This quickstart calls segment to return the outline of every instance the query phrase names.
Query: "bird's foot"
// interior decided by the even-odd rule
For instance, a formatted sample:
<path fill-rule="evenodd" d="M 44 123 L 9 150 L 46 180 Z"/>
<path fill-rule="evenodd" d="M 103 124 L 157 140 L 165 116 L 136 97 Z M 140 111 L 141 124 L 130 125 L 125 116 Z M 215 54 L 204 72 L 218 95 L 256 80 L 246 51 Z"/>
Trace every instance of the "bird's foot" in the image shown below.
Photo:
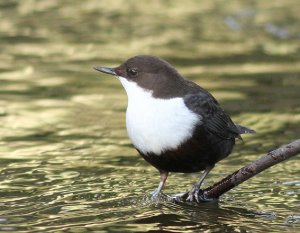
<path fill-rule="evenodd" d="M 166 196 L 163 194 L 163 193 L 156 189 L 155 191 L 151 193 L 151 199 L 155 201 L 157 201 Z"/>
<path fill-rule="evenodd" d="M 160 191 L 156 189 L 156 190 L 151 193 L 151 198 L 153 199 L 157 199 L 160 195 Z"/>
<path fill-rule="evenodd" d="M 151 193 L 151 197 L 150 197 L 152 201 L 161 201 L 166 200 L 170 197 L 169 196 L 163 193 L 158 191 L 159 190 L 155 190 L 155 191 Z"/>
<path fill-rule="evenodd" d="M 187 201 L 199 203 L 208 202 L 214 202 L 218 201 L 218 198 L 208 198 L 205 191 L 202 189 L 195 187 L 194 186 L 190 192 L 185 194 L 180 197 L 184 198 Z"/>
<path fill-rule="evenodd" d="M 201 187 L 194 186 L 191 191 L 190 191 L 186 200 L 189 201 L 194 202 L 194 201 L 198 203 L 203 199 L 199 196 L 203 196 L 203 190 L 199 188 Z"/>

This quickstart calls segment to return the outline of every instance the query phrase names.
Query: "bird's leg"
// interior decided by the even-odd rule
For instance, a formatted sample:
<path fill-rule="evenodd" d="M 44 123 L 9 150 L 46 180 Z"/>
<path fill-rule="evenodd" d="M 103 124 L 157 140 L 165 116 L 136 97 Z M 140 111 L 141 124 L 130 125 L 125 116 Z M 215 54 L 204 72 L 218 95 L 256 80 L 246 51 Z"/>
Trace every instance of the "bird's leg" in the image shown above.
<path fill-rule="evenodd" d="M 215 166 L 207 166 L 204 171 L 199 180 L 195 184 L 189 193 L 189 195 L 187 199 L 187 200 L 192 201 L 196 200 L 196 202 L 199 202 L 199 193 L 201 185 L 204 180 L 209 173 L 213 168 Z"/>
<path fill-rule="evenodd" d="M 167 179 L 169 172 L 164 172 L 166 171 L 159 170 L 160 174 L 160 182 L 158 188 L 152 193 L 152 197 L 154 198 L 158 197 L 158 196 L 163 188 Z"/>

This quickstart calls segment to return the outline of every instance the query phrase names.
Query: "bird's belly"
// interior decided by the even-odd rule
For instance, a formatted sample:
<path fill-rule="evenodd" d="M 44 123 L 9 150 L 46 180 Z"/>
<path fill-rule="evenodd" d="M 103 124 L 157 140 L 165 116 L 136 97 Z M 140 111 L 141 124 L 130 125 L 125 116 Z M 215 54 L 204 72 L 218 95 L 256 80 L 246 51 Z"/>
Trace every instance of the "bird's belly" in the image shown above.
<path fill-rule="evenodd" d="M 230 154 L 235 143 L 235 139 L 224 139 L 216 138 L 212 135 L 207 134 L 204 130 L 198 128 L 192 137 L 175 149 L 170 149 L 165 151 L 158 155 L 153 153 L 149 153 L 145 154 L 143 152 L 139 151 L 143 158 L 148 162 L 159 170 L 171 172 L 177 172 L 188 173 L 195 172 L 203 170 L 208 166 L 213 166 L 220 160 L 226 157 Z"/>
<path fill-rule="evenodd" d="M 131 104 L 130 100 L 126 114 L 126 123 L 128 134 L 133 144 L 141 153 L 146 154 L 152 153 L 158 155 L 167 150 L 175 149 L 192 136 L 195 125 L 200 123 L 201 121 L 200 117 L 188 109 L 181 98 L 176 98 L 167 100 L 161 99 L 155 99 L 153 98 L 141 104 L 135 103 Z"/>

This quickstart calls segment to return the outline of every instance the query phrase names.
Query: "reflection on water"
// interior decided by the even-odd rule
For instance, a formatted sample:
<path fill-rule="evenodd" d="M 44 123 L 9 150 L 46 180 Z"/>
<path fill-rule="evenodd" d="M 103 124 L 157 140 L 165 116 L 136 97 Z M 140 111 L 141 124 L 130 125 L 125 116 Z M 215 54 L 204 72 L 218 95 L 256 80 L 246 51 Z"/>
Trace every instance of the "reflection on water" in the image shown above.
<path fill-rule="evenodd" d="M 170 232 L 248 232 L 259 231 L 285 232 L 300 229 L 299 198 L 299 158 L 294 158 L 278 165 L 224 195 L 218 203 L 202 204 L 198 206 L 186 204 L 174 204 L 169 201 L 156 202 L 149 200 L 149 194 L 157 185 L 159 178 L 157 172 L 140 158 L 131 146 L 125 130 L 124 113 L 127 103 L 126 96 L 117 80 L 98 74 L 91 68 L 96 65 L 115 65 L 136 54 L 152 54 L 161 56 L 177 67 L 181 73 L 211 91 L 237 122 L 255 129 L 258 134 L 245 136 L 244 143 L 239 142 L 231 156 L 217 165 L 204 184 L 209 185 L 270 150 L 298 138 L 300 134 L 300 107 L 299 103 L 300 73 L 300 45 L 299 14 L 300 6 L 296 0 L 280 2 L 252 1 L 242 3 L 238 1 L 188 1 L 183 5 L 181 1 L 153 1 L 145 3 L 134 1 L 78 1 L 52 1 L 10 0 L 0 3 L 0 97 L 0 168 L 0 231 L 55 232 L 59 231 L 78 232 L 90 231 L 109 232 L 139 232 L 164 230 Z M 199 174 L 172 174 L 164 191 L 170 195 L 188 190 Z"/>

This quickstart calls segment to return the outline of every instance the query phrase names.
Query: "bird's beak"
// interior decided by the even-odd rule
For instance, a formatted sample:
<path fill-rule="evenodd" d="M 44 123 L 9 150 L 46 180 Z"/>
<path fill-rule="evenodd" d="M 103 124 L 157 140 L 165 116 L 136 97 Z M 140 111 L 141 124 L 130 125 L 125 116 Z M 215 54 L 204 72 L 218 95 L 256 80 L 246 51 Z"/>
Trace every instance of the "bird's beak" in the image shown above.
<path fill-rule="evenodd" d="M 103 67 L 97 66 L 93 68 L 96 70 L 107 74 L 108 74 L 112 75 L 117 76 L 117 75 L 114 68 Z"/>

